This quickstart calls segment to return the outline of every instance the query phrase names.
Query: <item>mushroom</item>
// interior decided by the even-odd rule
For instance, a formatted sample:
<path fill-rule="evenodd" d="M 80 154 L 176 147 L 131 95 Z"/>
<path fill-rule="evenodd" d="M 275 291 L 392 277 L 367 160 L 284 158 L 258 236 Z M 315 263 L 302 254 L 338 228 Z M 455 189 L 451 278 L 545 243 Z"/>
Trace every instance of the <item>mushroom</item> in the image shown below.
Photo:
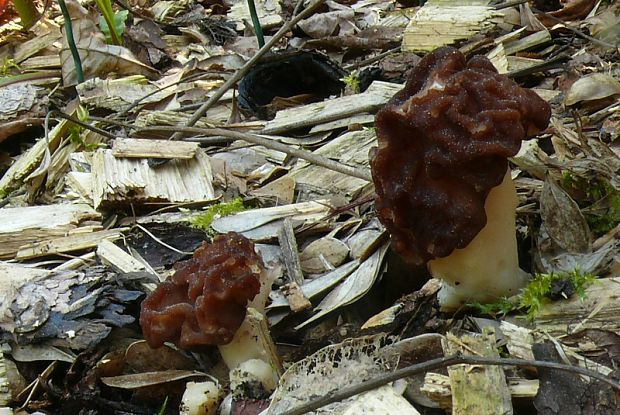
<path fill-rule="evenodd" d="M 215 237 L 211 244 L 205 243 L 195 251 L 192 258 L 175 264 L 175 272 L 169 280 L 161 283 L 141 304 L 140 324 L 147 342 L 153 349 L 162 346 L 164 342 L 171 342 L 183 349 L 197 351 L 211 345 L 217 345 L 224 361 L 232 371 L 244 363 L 246 372 L 248 365 L 257 367 L 256 371 L 265 375 L 264 384 L 273 385 L 273 378 L 277 379 L 277 375 L 259 334 L 247 315 L 262 315 L 275 275 L 271 270 L 265 268 L 259 255 L 255 252 L 253 243 L 242 235 L 232 232 Z"/>
<path fill-rule="evenodd" d="M 507 159 L 518 152 L 522 140 L 547 128 L 550 116 L 550 106 L 534 92 L 523 88 L 505 76 L 498 73 L 488 59 L 478 55 L 467 61 L 461 52 L 451 47 L 442 47 L 426 55 L 411 72 L 405 87 L 390 100 L 377 114 L 375 123 L 379 146 L 371 156 L 371 169 L 376 191 L 376 207 L 379 218 L 391 234 L 392 248 L 410 263 L 420 265 L 426 263 L 432 275 L 444 281 L 438 296 L 442 309 L 455 308 L 466 302 L 488 302 L 517 292 L 527 281 L 528 276 L 518 265 L 515 223 L 516 191 L 510 176 Z"/>

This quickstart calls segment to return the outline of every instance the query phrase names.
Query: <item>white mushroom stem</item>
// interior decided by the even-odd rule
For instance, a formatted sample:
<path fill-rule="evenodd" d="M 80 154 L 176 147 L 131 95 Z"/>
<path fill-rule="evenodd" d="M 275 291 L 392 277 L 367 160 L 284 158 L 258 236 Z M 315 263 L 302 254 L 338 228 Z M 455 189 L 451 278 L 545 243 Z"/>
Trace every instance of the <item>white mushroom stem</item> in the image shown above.
<path fill-rule="evenodd" d="M 526 285 L 529 275 L 519 268 L 516 235 L 515 211 L 518 204 L 516 190 L 508 170 L 501 184 L 490 190 L 485 203 L 485 210 L 487 217 L 487 224 L 465 248 L 456 250 L 448 256 L 429 261 L 428 266 L 433 277 L 443 279 L 443 284 L 437 296 L 442 310 L 454 309 L 466 303 L 477 302 L 485 303 L 497 301 L 501 297 L 514 295 Z"/>
<path fill-rule="evenodd" d="M 245 362 L 252 360 L 258 364 L 257 372 L 265 374 L 265 379 L 261 379 L 262 384 L 272 384 L 277 381 L 280 365 L 264 314 L 265 306 L 274 280 L 278 274 L 277 270 L 267 269 L 262 272 L 260 277 L 261 283 L 260 291 L 249 304 L 245 319 L 235 334 L 231 342 L 225 345 L 218 346 L 222 358 L 230 370 L 236 369 Z M 265 365 L 272 368 L 272 373 L 267 373 L 264 369 Z"/>

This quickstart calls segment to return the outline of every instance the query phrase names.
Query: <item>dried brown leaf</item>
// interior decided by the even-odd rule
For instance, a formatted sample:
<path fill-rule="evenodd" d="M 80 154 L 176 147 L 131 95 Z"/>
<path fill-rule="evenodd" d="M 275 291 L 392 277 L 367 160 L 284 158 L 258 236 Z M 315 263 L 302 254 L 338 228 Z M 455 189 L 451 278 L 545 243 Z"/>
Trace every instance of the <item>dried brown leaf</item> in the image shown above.
<path fill-rule="evenodd" d="M 152 77 L 156 74 L 155 70 L 137 60 L 129 50 L 121 46 L 106 44 L 104 34 L 97 29 L 96 23 L 86 10 L 76 0 L 67 0 L 66 4 L 70 14 L 73 34 L 80 57 L 85 79 L 97 76 L 104 77 L 112 72 L 122 75 L 130 75 L 141 74 L 148 77 Z M 66 42 L 66 37 L 63 36 L 63 47 L 60 53 L 64 86 L 75 85 L 78 81 L 72 56 Z"/>
<path fill-rule="evenodd" d="M 576 202 L 559 186 L 548 176 L 545 181 L 540 202 L 541 217 L 550 236 L 560 247 L 570 252 L 588 252 L 591 248 L 591 236 L 589 227 Z"/>

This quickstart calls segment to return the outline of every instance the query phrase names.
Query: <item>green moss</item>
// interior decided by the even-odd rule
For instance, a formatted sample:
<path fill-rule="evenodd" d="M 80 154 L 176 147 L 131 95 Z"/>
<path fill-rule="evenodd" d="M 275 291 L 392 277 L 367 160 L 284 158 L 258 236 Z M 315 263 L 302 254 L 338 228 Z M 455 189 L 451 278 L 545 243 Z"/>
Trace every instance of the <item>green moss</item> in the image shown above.
<path fill-rule="evenodd" d="M 210 206 L 204 213 L 190 220 L 191 225 L 209 232 L 212 221 L 219 217 L 231 215 L 245 210 L 242 199 L 240 197 L 234 199 L 230 202 Z"/>
<path fill-rule="evenodd" d="M 585 288 L 596 280 L 596 276 L 589 273 L 583 273 L 578 268 L 570 272 L 544 274 L 536 274 L 519 295 L 511 299 L 504 297 L 493 303 L 486 304 L 474 303 L 469 305 L 481 313 L 495 317 L 500 317 L 513 311 L 520 310 L 526 314 L 526 318 L 531 321 L 535 319 L 542 306 L 553 301 L 550 297 L 554 283 L 564 281 L 568 281 L 572 286 L 576 295 L 583 299 L 585 296 Z"/>
<path fill-rule="evenodd" d="M 467 304 L 472 307 L 482 314 L 491 316 L 494 318 L 498 318 L 503 316 L 517 309 L 518 303 L 509 299 L 510 298 L 503 297 L 497 301 L 493 303 L 484 304 L 479 302 Z"/>
<path fill-rule="evenodd" d="M 584 273 L 578 268 L 569 273 L 536 274 L 534 277 L 522 291 L 519 307 L 526 312 L 528 320 L 533 320 L 540 310 L 542 306 L 552 301 L 549 297 L 554 282 L 558 281 L 569 281 L 572 285 L 576 294 L 581 298 L 585 298 L 585 288 L 597 279 L 595 275 L 588 273 Z"/>
<path fill-rule="evenodd" d="M 345 84 L 347 86 L 355 93 L 359 93 L 360 91 L 360 81 L 358 75 L 359 74 L 355 71 L 348 74 L 350 75 L 345 76 L 342 80 Z"/>

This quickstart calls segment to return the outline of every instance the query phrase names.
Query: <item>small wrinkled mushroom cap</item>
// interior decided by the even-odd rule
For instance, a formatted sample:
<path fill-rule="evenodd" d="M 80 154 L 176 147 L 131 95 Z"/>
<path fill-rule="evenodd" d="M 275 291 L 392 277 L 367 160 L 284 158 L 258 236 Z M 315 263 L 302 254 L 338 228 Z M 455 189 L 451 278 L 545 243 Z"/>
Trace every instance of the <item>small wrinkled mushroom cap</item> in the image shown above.
<path fill-rule="evenodd" d="M 217 237 L 211 244 L 205 243 L 195 251 L 191 259 L 177 263 L 175 273 L 170 280 L 163 282 L 141 304 L 140 324 L 147 342 L 153 348 L 162 346 L 164 342 L 172 342 L 184 349 L 193 350 L 209 345 L 222 345 L 231 341 L 235 333 L 245 318 L 247 305 L 260 291 L 260 276 L 263 269 L 262 260 L 254 250 L 254 244 L 242 235 L 231 232 Z"/>
<path fill-rule="evenodd" d="M 463 54 L 453 47 L 442 47 L 426 55 L 411 72 L 405 87 L 390 100 L 376 115 L 375 124 L 379 145 L 371 156 L 371 169 L 377 195 L 376 206 L 379 218 L 391 235 L 393 248 L 409 263 L 422 264 L 432 259 L 447 256 L 455 250 L 467 246 L 486 224 L 485 201 L 490 189 L 500 184 L 507 170 L 507 158 L 518 153 L 522 140 L 546 128 L 551 112 L 549 105 L 534 92 L 523 88 L 510 79 L 498 73 L 488 59 L 482 56 L 475 56 L 467 62 Z"/>

